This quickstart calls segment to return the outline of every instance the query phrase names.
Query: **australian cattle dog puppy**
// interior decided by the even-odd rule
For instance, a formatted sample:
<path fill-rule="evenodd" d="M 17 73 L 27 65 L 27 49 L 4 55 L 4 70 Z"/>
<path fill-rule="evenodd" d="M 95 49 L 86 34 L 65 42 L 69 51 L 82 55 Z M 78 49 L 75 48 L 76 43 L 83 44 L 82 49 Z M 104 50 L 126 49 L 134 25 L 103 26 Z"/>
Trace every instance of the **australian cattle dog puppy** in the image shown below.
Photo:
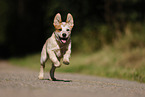
<path fill-rule="evenodd" d="M 52 63 L 52 67 L 50 71 L 50 79 L 52 80 L 56 80 L 55 76 L 54 78 L 54 73 L 56 68 L 61 66 L 60 61 L 61 58 L 63 58 L 63 63 L 67 65 L 70 63 L 69 58 L 70 58 L 71 50 L 71 31 L 74 25 L 73 18 L 71 14 L 69 12 L 67 16 L 66 22 L 62 22 L 61 17 L 62 16 L 58 13 L 57 13 L 54 19 L 54 23 L 53 24 L 55 28 L 55 31 L 53 32 L 51 37 L 47 39 L 45 44 L 44 44 L 41 54 L 40 64 L 41 62 L 40 72 L 38 77 L 39 79 L 43 79 L 44 77 L 44 73 L 45 63 L 47 60 L 49 56 L 49 60 L 50 59 Z"/>

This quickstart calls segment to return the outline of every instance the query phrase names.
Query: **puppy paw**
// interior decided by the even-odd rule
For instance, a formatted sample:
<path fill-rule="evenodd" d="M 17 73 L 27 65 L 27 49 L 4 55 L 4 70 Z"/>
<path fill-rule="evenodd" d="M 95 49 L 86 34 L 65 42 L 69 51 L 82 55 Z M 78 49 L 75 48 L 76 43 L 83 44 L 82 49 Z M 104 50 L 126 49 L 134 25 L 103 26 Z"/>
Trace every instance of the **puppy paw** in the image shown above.
<path fill-rule="evenodd" d="M 63 60 L 63 62 L 65 65 L 69 65 L 70 61 L 69 63 L 69 60 Z"/>
<path fill-rule="evenodd" d="M 60 62 L 56 63 L 53 65 L 57 68 L 61 66 Z"/>
<path fill-rule="evenodd" d="M 48 80 L 53 81 L 57 81 L 57 79 L 55 78 L 51 78 Z"/>
<path fill-rule="evenodd" d="M 38 79 L 43 80 L 44 78 L 43 74 L 39 74 Z"/>
<path fill-rule="evenodd" d="M 69 65 L 69 62 L 65 61 L 62 62 L 66 65 Z"/>

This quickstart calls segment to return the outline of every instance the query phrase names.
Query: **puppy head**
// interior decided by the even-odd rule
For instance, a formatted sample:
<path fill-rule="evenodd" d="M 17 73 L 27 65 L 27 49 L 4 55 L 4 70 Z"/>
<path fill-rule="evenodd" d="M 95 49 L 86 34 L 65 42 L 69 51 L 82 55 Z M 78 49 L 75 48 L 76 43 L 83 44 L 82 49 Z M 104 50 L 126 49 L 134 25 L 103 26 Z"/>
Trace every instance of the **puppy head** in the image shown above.
<path fill-rule="evenodd" d="M 61 16 L 58 12 L 58 15 L 57 13 L 54 19 L 54 23 L 53 24 L 56 30 L 55 33 L 56 37 L 58 37 L 59 41 L 62 43 L 66 43 L 68 39 L 69 37 L 70 39 L 71 31 L 74 25 L 73 20 L 73 18 L 71 14 L 69 12 L 67 16 L 66 22 L 62 22 L 61 17 Z"/>

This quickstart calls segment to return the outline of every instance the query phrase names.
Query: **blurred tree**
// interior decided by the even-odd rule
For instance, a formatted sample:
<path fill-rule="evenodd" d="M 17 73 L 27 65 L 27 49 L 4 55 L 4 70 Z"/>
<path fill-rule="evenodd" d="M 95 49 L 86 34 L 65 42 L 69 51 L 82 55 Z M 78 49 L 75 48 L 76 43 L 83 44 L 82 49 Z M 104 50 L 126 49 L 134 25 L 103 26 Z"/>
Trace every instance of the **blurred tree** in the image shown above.
<path fill-rule="evenodd" d="M 43 41 L 42 40 L 44 30 L 43 29 L 43 24 L 44 10 L 42 6 L 43 6 L 44 2 L 40 2 L 31 0 L 15 0 L 15 2 L 13 1 L 9 1 L 11 5 L 10 7 L 13 8 L 9 18 L 9 24 L 7 25 L 7 29 L 8 28 L 6 32 L 7 40 L 7 44 L 9 47 L 10 52 L 14 55 L 18 55 L 27 53 L 32 52 L 34 52 L 40 50 L 40 47 Z"/>
<path fill-rule="evenodd" d="M 7 18 L 8 12 L 8 5 L 6 1 L 5 0 L 1 0 L 0 3 L 0 44 L 4 44 L 6 40 L 5 32 L 6 30 L 6 26 L 8 21 L 7 20 L 8 16 Z"/>
<path fill-rule="evenodd" d="M 133 24 L 137 22 L 143 24 L 145 21 L 145 1 L 143 0 L 98 0 L 94 2 L 94 0 L 40 0 L 4 0 L 0 0 L 0 52 L 3 57 L 3 50 L 9 51 L 10 55 L 22 55 L 27 53 L 40 51 L 45 41 L 51 34 L 54 30 L 53 24 L 53 20 L 56 13 L 61 13 L 63 22 L 65 21 L 67 13 L 71 13 L 73 16 L 75 25 L 72 33 L 74 38 L 73 47 L 78 50 L 78 41 L 82 41 L 82 46 L 95 50 L 100 48 L 103 43 L 112 43 L 112 40 L 118 36 L 124 35 L 127 31 L 125 30 L 129 23 Z M 94 44 L 90 45 L 91 40 Z"/>

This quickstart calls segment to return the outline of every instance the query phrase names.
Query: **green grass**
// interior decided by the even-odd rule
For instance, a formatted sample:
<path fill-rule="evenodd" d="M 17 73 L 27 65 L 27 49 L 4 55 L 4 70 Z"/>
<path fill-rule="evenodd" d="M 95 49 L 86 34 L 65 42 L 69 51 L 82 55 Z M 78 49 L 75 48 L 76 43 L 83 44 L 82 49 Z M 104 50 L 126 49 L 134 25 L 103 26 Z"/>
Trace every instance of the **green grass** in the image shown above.
<path fill-rule="evenodd" d="M 55 71 L 59 72 L 76 73 L 91 75 L 101 76 L 105 77 L 118 78 L 123 79 L 132 80 L 145 83 L 145 32 L 145 26 L 138 23 L 134 24 L 133 22 L 133 24 L 129 24 L 126 26 L 124 34 L 118 34 L 117 36 L 113 36 L 113 32 L 107 32 L 110 31 L 108 27 L 107 29 L 106 26 L 100 26 L 99 29 L 100 27 L 99 33 L 93 32 L 92 33 L 92 28 L 88 29 L 88 28 L 84 29 L 83 36 L 78 34 L 77 35 L 72 37 L 73 42 L 73 46 L 72 50 L 78 51 L 81 53 L 72 53 L 72 55 L 69 66 L 63 65 Z M 32 69 L 39 70 L 40 66 L 40 53 L 36 54 L 28 55 L 27 56 L 19 58 L 11 58 L 9 61 L 13 64 L 23 67 L 26 67 Z M 48 60 L 46 66 L 46 71 L 49 71 L 51 67 L 50 68 L 51 64 L 50 60 Z M 97 52 L 91 52 L 93 51 L 91 50 L 95 51 Z M 83 53 L 86 52 L 88 53 Z"/>
<path fill-rule="evenodd" d="M 62 65 L 60 69 L 59 67 L 56 71 L 58 72 L 77 73 L 83 74 L 100 76 L 104 77 L 117 78 L 123 79 L 132 80 L 140 82 L 145 82 L 145 59 L 144 61 L 145 55 L 145 49 L 143 48 L 136 48 L 129 50 L 123 50 L 117 49 L 114 47 L 109 47 L 107 46 L 105 47 L 99 51 L 93 53 L 87 54 L 72 54 L 71 61 L 70 65 Z M 39 63 L 40 58 L 40 54 L 34 54 L 19 58 L 11 58 L 10 61 L 13 65 L 14 64 L 18 66 L 25 67 L 32 69 L 39 70 L 40 66 L 40 61 Z M 51 64 L 50 60 L 48 60 L 46 66 L 46 71 L 49 71 L 50 69 Z"/>

